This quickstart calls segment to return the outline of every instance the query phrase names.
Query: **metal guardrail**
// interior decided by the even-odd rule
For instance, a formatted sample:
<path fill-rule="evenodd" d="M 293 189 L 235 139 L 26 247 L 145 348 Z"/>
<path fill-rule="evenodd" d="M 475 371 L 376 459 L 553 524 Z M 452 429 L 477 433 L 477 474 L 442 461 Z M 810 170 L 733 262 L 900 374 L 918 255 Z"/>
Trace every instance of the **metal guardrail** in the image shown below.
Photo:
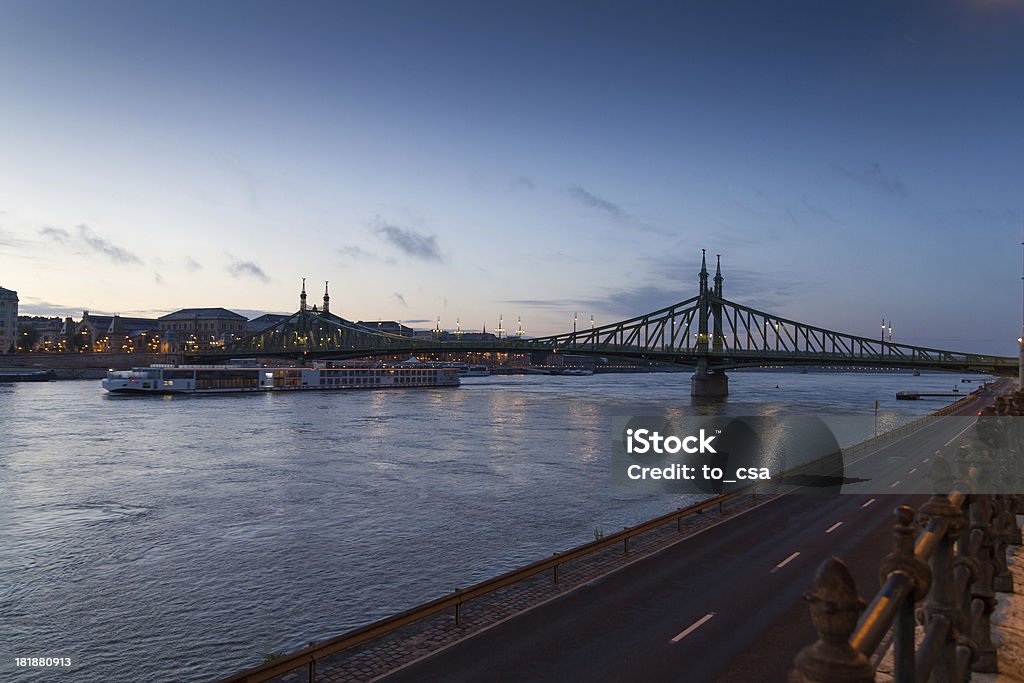
<path fill-rule="evenodd" d="M 726 494 L 677 510 L 577 547 L 508 572 L 368 625 L 318 643 L 223 679 L 219 683 L 254 683 L 267 681 L 281 674 L 306 666 L 309 671 L 309 682 L 315 681 L 317 662 L 340 651 L 351 648 L 425 618 L 453 610 L 456 625 L 461 623 L 462 606 L 470 601 L 502 588 L 547 571 L 551 571 L 554 583 L 558 581 L 559 566 L 621 543 L 625 553 L 629 553 L 629 543 L 632 538 L 674 522 L 678 525 L 683 518 L 715 508 L 722 510 L 723 504 L 751 492 L 745 489 Z"/>
<path fill-rule="evenodd" d="M 996 605 L 995 592 L 1013 592 L 1013 580 L 1006 562 L 1007 545 L 1022 543 L 1016 515 L 1024 509 L 1022 495 L 979 495 L 996 477 L 1020 487 L 1024 482 L 1024 469 L 1021 465 L 1024 446 L 1024 424 L 986 421 L 985 416 L 1024 416 L 1024 393 L 1018 391 L 1013 397 L 999 396 L 994 408 L 985 408 L 971 436 L 970 447 L 961 451 L 955 470 L 943 457 L 935 455 L 929 477 L 935 491 L 953 491 L 933 494 L 915 515 L 921 531 L 914 539 L 915 512 L 908 506 L 897 507 L 893 551 L 884 558 L 880 570 L 881 587 L 867 607 L 857 594 L 855 582 L 843 562 L 834 557 L 821 564 L 806 598 L 819 639 L 796 655 L 790 683 L 848 683 L 874 681 L 875 671 L 870 660 L 889 631 L 893 632 L 894 676 L 896 683 L 950 683 L 970 680 L 971 672 L 998 672 L 996 650 L 991 637 L 991 615 Z M 915 605 L 924 601 L 918 614 L 923 627 L 923 638 L 916 644 Z M 993 458 L 991 453 L 1002 453 L 1007 457 Z"/>
<path fill-rule="evenodd" d="M 452 611 L 456 625 L 461 624 L 463 604 L 546 571 L 552 572 L 552 580 L 557 583 L 560 566 L 621 543 L 625 553 L 629 553 L 629 543 L 632 538 L 673 523 L 681 530 L 681 519 L 715 508 L 721 512 L 724 504 L 745 495 L 755 493 L 772 482 L 760 482 L 674 511 L 574 548 L 516 569 L 356 629 L 273 659 L 263 664 L 222 679 L 218 683 L 262 683 L 297 669 L 306 668 L 309 683 L 315 683 L 318 662 L 345 650 L 350 649 L 429 617 Z M 973 392 L 954 404 L 888 432 L 843 449 L 844 454 L 858 453 L 860 457 L 894 442 L 925 426 L 936 417 L 959 409 L 964 403 L 975 399 Z M 796 474 L 828 461 L 830 455 L 789 470 L 786 474 Z"/>

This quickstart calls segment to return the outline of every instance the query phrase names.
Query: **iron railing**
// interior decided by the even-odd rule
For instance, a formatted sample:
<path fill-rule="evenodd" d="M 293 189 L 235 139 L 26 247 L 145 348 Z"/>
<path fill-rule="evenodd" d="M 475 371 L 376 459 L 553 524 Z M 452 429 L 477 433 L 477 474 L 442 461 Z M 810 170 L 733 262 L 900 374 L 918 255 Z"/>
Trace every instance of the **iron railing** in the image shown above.
<path fill-rule="evenodd" d="M 915 540 L 915 513 L 909 506 L 897 507 L 893 550 L 883 560 L 880 571 L 881 587 L 867 607 L 858 595 L 853 577 L 842 561 L 834 557 L 821 564 L 809 591 L 805 595 L 819 640 L 796 655 L 790 683 L 826 683 L 874 681 L 875 670 L 871 660 L 888 633 L 892 634 L 894 677 L 897 683 L 950 683 L 969 680 L 971 672 L 996 672 L 999 666 L 991 634 L 991 616 L 996 604 L 995 592 L 1013 592 L 1013 581 L 1006 560 L 1007 545 L 1022 543 L 1016 515 L 1022 510 L 1022 496 L 983 494 L 997 479 L 1020 492 L 1024 479 L 1021 463 L 1024 446 L 1024 421 L 986 420 L 991 417 L 1024 415 L 1024 393 L 998 397 L 995 406 L 984 410 L 954 466 L 940 456 L 935 456 L 929 476 L 935 493 L 916 513 L 919 532 Z M 918 619 L 923 627 L 919 643 L 916 637 Z"/>

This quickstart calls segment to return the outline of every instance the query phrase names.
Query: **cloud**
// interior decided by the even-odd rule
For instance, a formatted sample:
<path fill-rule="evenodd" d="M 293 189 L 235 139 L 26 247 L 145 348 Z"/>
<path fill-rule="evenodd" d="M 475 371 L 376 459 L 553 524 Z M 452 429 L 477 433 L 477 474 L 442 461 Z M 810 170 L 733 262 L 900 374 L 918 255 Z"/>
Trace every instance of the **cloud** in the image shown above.
<path fill-rule="evenodd" d="M 130 252 L 93 233 L 85 224 L 81 224 L 77 226 L 78 234 L 79 238 L 94 251 L 106 256 L 116 263 L 133 263 L 141 265 L 142 261 L 136 256 Z"/>
<path fill-rule="evenodd" d="M 408 304 L 407 304 L 406 300 L 402 294 L 398 292 L 394 292 L 392 296 L 400 302 L 402 306 L 408 308 Z"/>
<path fill-rule="evenodd" d="M 532 179 L 525 175 L 519 175 L 512 183 L 513 187 L 518 189 L 531 190 L 535 189 L 536 185 Z"/>
<path fill-rule="evenodd" d="M 388 265 L 396 265 L 396 260 L 392 257 L 384 257 L 376 253 L 368 251 L 356 245 L 346 245 L 335 250 L 339 255 L 348 259 L 353 262 L 372 263 L 382 263 Z"/>
<path fill-rule="evenodd" d="M 39 234 L 49 238 L 80 253 L 92 252 L 106 257 L 116 263 L 141 265 L 142 261 L 138 256 L 124 248 L 116 245 L 92 231 L 87 224 L 78 224 L 74 234 L 64 229 L 51 226 L 45 226 L 39 230 Z"/>
<path fill-rule="evenodd" d="M 578 306 L 580 302 L 566 299 L 516 299 L 514 300 L 504 300 L 502 303 L 536 309 L 550 309 L 561 310 L 570 309 L 575 306 Z"/>
<path fill-rule="evenodd" d="M 585 189 L 578 185 L 571 185 L 567 191 L 570 196 L 580 203 L 586 206 L 597 209 L 617 220 L 622 220 L 627 218 L 627 214 L 621 207 L 614 203 L 605 199 L 598 197 Z"/>
<path fill-rule="evenodd" d="M 436 236 L 422 234 L 410 228 L 404 228 L 388 223 L 377 217 L 375 221 L 374 233 L 407 255 L 420 260 L 440 262 L 443 260 L 437 244 Z"/>
<path fill-rule="evenodd" d="M 76 317 L 84 310 L 82 307 L 53 303 L 34 297 L 26 297 L 19 303 L 19 315 L 58 316 L 65 317 L 75 312 Z"/>
<path fill-rule="evenodd" d="M 873 162 L 861 171 L 855 171 L 842 167 L 837 167 L 838 172 L 848 179 L 877 192 L 902 199 L 908 197 L 908 191 L 902 179 L 895 175 L 887 176 L 883 171 L 880 163 Z"/>
<path fill-rule="evenodd" d="M 155 272 L 154 275 L 154 279 L 155 283 L 159 285 L 163 285 L 164 281 L 162 276 L 159 272 Z"/>
<path fill-rule="evenodd" d="M 509 300 L 504 303 L 531 309 L 564 311 L 568 321 L 574 312 L 578 312 L 581 321 L 593 314 L 598 318 L 598 325 L 630 318 L 660 309 L 693 297 L 697 294 L 700 254 L 697 252 L 681 263 L 677 257 L 649 257 L 644 259 L 643 278 L 633 284 L 625 286 L 606 287 L 594 294 L 576 299 L 523 299 Z M 779 309 L 806 285 L 787 277 L 729 267 L 723 263 L 724 292 L 727 299 L 772 313 Z M 709 270 L 713 276 L 715 265 L 713 258 L 709 260 Z"/>
<path fill-rule="evenodd" d="M 260 266 L 250 261 L 238 261 L 236 260 L 227 267 L 228 272 L 235 278 L 246 277 L 251 277 L 265 283 L 270 281 L 270 279 Z"/>
<path fill-rule="evenodd" d="M 838 225 L 842 223 L 833 213 L 824 208 L 804 200 L 803 203 L 807 213 L 814 219 L 820 221 L 820 220 Z"/>
<path fill-rule="evenodd" d="M 676 232 L 655 226 L 629 213 L 617 204 L 606 199 L 597 196 L 578 185 L 572 185 L 566 191 L 569 196 L 582 205 L 599 211 L 621 225 L 645 232 L 669 236 L 676 236 Z"/>
<path fill-rule="evenodd" d="M 69 232 L 63 229 L 50 226 L 45 226 L 39 230 L 39 234 L 53 239 L 59 242 L 69 242 L 71 237 Z"/>
<path fill-rule="evenodd" d="M 186 257 L 184 263 L 185 268 L 190 272 L 196 272 L 202 269 L 202 265 L 195 260 L 191 257 Z"/>

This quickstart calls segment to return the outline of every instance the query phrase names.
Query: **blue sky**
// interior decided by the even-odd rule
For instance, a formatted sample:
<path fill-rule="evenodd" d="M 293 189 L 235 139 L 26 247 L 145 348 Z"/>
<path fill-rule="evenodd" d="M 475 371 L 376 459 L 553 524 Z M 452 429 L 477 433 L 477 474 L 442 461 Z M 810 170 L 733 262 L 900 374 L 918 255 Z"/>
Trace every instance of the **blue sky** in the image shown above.
<path fill-rule="evenodd" d="M 1002 0 L 943 2 L 486 3 L 466 2 L 200 3 L 0 2 L 0 286 L 18 290 L 24 311 L 150 313 L 190 306 L 293 311 L 301 276 L 317 295 L 330 279 L 333 308 L 348 318 L 420 320 L 473 329 L 521 316 L 529 334 L 570 328 L 573 312 L 604 323 L 657 308 L 694 295 L 701 247 L 723 255 L 726 297 L 807 322 L 874 337 L 882 316 L 894 320 L 896 340 L 1012 355 L 1020 328 L 1021 229 L 1024 219 L 1024 3 Z"/>

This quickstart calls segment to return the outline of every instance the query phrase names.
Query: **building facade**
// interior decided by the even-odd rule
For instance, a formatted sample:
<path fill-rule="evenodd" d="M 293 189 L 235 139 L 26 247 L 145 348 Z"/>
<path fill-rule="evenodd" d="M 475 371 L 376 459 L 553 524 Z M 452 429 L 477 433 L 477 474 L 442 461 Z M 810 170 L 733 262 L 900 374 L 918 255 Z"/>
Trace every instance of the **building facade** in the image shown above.
<path fill-rule="evenodd" d="M 73 335 L 67 341 L 70 350 L 81 350 L 101 352 L 116 352 L 153 350 L 154 338 L 159 339 L 158 320 L 150 318 L 123 317 L 118 315 L 108 316 L 95 315 L 85 310 L 81 320 L 75 328 Z"/>
<path fill-rule="evenodd" d="M 249 320 L 244 316 L 223 308 L 187 308 L 165 315 L 158 319 L 160 337 L 172 351 L 212 348 L 221 346 L 247 334 L 246 326 Z"/>
<path fill-rule="evenodd" d="M 23 332 L 27 329 L 35 331 L 31 337 L 32 350 L 37 351 L 55 352 L 63 350 L 62 343 L 66 335 L 65 326 L 65 320 L 59 317 L 31 316 L 18 316 L 19 327 Z"/>
<path fill-rule="evenodd" d="M 14 353 L 16 348 L 18 325 L 18 306 L 19 300 L 16 291 L 0 288 L 0 353 Z"/>

